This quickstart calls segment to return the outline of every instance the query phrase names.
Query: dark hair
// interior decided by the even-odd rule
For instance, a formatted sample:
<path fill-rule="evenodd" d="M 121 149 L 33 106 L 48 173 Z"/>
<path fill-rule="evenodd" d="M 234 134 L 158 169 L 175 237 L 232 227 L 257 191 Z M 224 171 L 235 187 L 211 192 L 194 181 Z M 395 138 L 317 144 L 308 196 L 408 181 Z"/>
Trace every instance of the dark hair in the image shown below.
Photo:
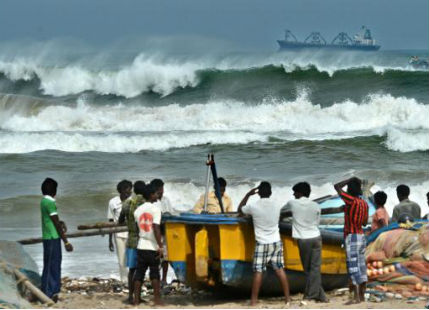
<path fill-rule="evenodd" d="M 308 197 L 310 196 L 311 190 L 310 184 L 306 182 L 300 182 L 296 184 L 291 189 L 295 192 L 301 193 L 303 196 Z"/>
<path fill-rule="evenodd" d="M 127 180 L 124 180 L 120 181 L 117 185 L 117 189 L 118 193 L 120 193 L 126 189 L 128 188 L 132 188 L 132 182 Z"/>
<path fill-rule="evenodd" d="M 221 177 L 217 179 L 219 180 L 218 181 L 219 187 L 224 188 L 227 186 L 227 183 L 225 179 Z"/>
<path fill-rule="evenodd" d="M 149 184 L 145 186 L 144 189 L 143 193 L 143 197 L 148 201 L 150 200 L 151 195 L 156 193 L 156 191 L 155 187 L 150 184 Z"/>
<path fill-rule="evenodd" d="M 360 180 L 356 178 L 353 178 L 348 182 L 347 187 L 347 192 L 351 195 L 355 197 L 357 197 L 360 195 L 362 195 L 362 191 L 361 184 Z"/>
<path fill-rule="evenodd" d="M 156 190 L 157 190 L 162 187 L 164 186 L 164 182 L 160 179 L 153 179 L 150 183 L 150 185 L 154 187 L 155 189 Z"/>
<path fill-rule="evenodd" d="M 271 186 L 269 182 L 263 181 L 263 183 L 262 181 L 258 187 L 258 192 L 261 198 L 263 198 L 270 197 L 272 192 L 271 190 Z"/>
<path fill-rule="evenodd" d="M 46 178 L 43 182 L 41 186 L 41 190 L 43 195 L 48 195 L 52 196 L 52 197 L 56 195 L 57 191 L 58 184 L 54 179 L 50 178 Z"/>
<path fill-rule="evenodd" d="M 398 186 L 397 185 L 396 191 L 398 196 L 404 197 L 408 197 L 410 193 L 410 188 L 406 185 L 402 184 Z"/>
<path fill-rule="evenodd" d="M 144 181 L 139 180 L 134 183 L 134 193 L 137 195 L 143 195 L 145 189 L 145 185 L 146 186 Z"/>
<path fill-rule="evenodd" d="M 374 194 L 374 201 L 376 205 L 384 206 L 384 205 L 386 202 L 387 198 L 387 194 L 383 191 L 379 191 Z"/>

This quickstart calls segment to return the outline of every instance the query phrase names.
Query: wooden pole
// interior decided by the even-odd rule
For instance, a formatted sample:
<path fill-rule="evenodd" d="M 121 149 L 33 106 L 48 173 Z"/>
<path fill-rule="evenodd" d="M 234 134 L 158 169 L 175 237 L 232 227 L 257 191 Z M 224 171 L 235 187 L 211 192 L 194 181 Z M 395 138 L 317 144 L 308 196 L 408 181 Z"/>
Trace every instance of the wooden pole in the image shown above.
<path fill-rule="evenodd" d="M 78 230 L 82 230 L 97 229 L 104 228 L 121 227 L 125 227 L 125 223 L 122 225 L 118 225 L 117 223 L 111 222 L 99 222 L 98 223 L 79 225 L 77 227 Z"/>
<path fill-rule="evenodd" d="M 111 233 L 115 233 L 128 231 L 128 227 L 112 227 L 110 228 L 103 228 L 85 231 L 83 232 L 76 232 L 67 234 L 67 238 L 75 238 L 92 236 L 101 235 L 105 235 Z M 16 241 L 24 245 L 33 244 L 44 242 L 42 238 L 31 238 L 29 239 L 24 239 Z"/>
<path fill-rule="evenodd" d="M 47 296 L 30 281 L 25 275 L 12 265 L 7 263 L 5 260 L 0 260 L 1 265 L 3 266 L 7 273 L 12 274 L 18 279 L 17 283 L 22 283 L 25 287 L 29 289 L 31 293 L 35 296 L 44 304 L 51 306 L 55 304 L 54 301 Z"/>
<path fill-rule="evenodd" d="M 31 292 L 34 295 L 44 304 L 51 306 L 55 304 L 54 301 L 47 296 L 40 290 L 35 286 L 31 282 L 26 276 L 17 269 L 13 267 L 13 271 L 19 282 L 23 283 Z"/>

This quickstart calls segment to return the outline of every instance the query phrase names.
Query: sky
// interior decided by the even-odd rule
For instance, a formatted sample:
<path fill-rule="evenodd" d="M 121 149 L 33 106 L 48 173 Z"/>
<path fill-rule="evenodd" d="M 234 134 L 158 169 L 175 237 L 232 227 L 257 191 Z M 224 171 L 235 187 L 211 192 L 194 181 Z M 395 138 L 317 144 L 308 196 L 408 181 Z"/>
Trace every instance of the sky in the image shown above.
<path fill-rule="evenodd" d="M 98 46 L 149 39 L 175 42 L 182 40 L 222 42 L 240 50 L 273 50 L 277 48 L 276 39 L 281 39 L 285 29 L 289 29 L 302 41 L 311 31 L 320 31 L 327 41 L 331 41 L 339 32 L 344 31 L 351 36 L 359 31 L 361 26 L 365 25 L 371 29 L 373 36 L 384 49 L 429 49 L 429 0 L 289 0 L 218 0 L 214 1 L 204 0 L 75 0 L 71 1 L 57 0 L 0 0 L 0 43 L 23 40 L 44 41 L 63 39 L 71 39 Z"/>

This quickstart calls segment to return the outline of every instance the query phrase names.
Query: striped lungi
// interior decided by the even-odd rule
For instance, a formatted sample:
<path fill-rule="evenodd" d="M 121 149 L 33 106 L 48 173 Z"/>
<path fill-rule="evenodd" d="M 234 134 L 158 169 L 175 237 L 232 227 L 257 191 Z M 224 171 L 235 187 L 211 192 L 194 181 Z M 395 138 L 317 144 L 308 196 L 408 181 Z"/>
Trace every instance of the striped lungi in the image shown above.
<path fill-rule="evenodd" d="M 367 272 L 365 258 L 366 240 L 364 234 L 348 234 L 345 240 L 347 265 L 349 277 L 350 277 L 354 285 L 358 285 L 368 281 Z"/>

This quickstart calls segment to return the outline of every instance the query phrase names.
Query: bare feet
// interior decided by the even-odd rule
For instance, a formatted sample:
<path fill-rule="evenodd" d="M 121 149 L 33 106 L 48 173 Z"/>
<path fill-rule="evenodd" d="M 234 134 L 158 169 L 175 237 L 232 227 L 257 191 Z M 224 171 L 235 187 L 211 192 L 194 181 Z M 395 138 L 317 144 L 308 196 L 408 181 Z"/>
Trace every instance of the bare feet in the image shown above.
<path fill-rule="evenodd" d="M 166 306 L 165 305 L 165 303 L 163 301 L 159 300 L 158 301 L 154 301 L 154 305 L 158 307 Z"/>
<path fill-rule="evenodd" d="M 357 300 L 353 299 L 348 301 L 344 304 L 347 305 L 352 305 L 359 304 L 360 302 L 360 300 Z"/>

